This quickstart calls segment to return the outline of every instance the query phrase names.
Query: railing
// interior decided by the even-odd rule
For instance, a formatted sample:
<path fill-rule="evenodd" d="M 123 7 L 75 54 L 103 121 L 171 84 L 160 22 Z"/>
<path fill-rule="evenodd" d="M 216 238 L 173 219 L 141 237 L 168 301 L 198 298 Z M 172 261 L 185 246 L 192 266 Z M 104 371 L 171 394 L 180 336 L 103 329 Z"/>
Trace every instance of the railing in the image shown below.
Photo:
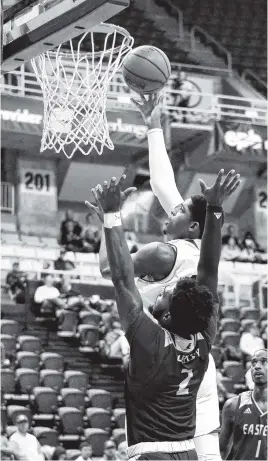
<path fill-rule="evenodd" d="M 199 33 L 200 36 L 204 37 L 207 42 L 207 44 L 209 44 L 213 43 L 223 54 L 226 60 L 227 67 L 230 73 L 232 73 L 232 58 L 231 54 L 228 50 L 209 34 L 202 28 L 196 25 L 192 27 L 191 32 L 191 42 L 192 50 L 195 51 L 196 47 L 196 33 Z"/>
<path fill-rule="evenodd" d="M 183 16 L 183 12 L 178 8 L 180 7 L 175 6 L 173 2 L 169 0 L 166 0 L 165 3 L 176 13 L 178 21 L 178 25 L 179 37 L 182 41 L 184 38 L 184 33 Z"/>
<path fill-rule="evenodd" d="M 256 74 L 252 71 L 247 69 L 242 73 L 242 76 L 241 76 L 243 80 L 251 85 L 253 84 L 254 88 L 255 88 L 258 90 L 267 94 L 267 83 L 263 80 Z"/>
<path fill-rule="evenodd" d="M 246 123 L 252 123 L 266 126 L 267 122 L 267 105 L 265 100 L 259 99 L 252 99 L 208 93 L 200 91 L 190 91 L 186 94 L 196 101 L 194 107 L 187 107 L 180 109 L 177 96 L 185 92 L 172 89 L 172 80 L 176 75 L 175 71 L 165 89 L 164 112 L 172 117 L 172 120 L 179 122 L 182 120 L 182 111 L 194 121 L 204 123 L 225 119 L 240 121 Z M 6 74 L 0 79 L 0 88 L 3 93 L 19 97 L 35 99 L 42 101 L 43 99 L 42 91 L 33 72 L 26 72 L 23 65 L 19 70 Z M 138 96 L 130 90 L 125 84 L 121 72 L 118 72 L 110 84 L 107 94 L 108 94 L 107 108 L 111 110 L 137 110 L 131 102 L 129 98 Z M 3 120 L 8 116 L 7 111 L 1 110 L 1 116 Z M 72 73 L 71 62 L 70 66 L 66 65 L 66 73 Z"/>
<path fill-rule="evenodd" d="M 14 214 L 15 206 L 15 197 L 14 186 L 10 183 L 5 182 L 1 182 L 1 211 L 6 211 L 12 213 L 10 214 Z"/>

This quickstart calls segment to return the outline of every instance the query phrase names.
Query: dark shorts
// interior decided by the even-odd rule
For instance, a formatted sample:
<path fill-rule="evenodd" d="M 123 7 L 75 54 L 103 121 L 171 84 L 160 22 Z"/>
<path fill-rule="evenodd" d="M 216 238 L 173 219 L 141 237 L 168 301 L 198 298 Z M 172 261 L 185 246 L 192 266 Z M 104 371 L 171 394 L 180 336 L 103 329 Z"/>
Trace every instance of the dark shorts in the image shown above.
<path fill-rule="evenodd" d="M 174 453 L 167 453 L 159 452 L 149 453 L 143 454 L 137 457 L 137 460 L 152 460 L 150 461 L 157 460 L 175 460 L 173 461 L 180 460 L 198 460 L 198 458 L 197 454 L 195 450 L 191 450 L 187 451 Z"/>

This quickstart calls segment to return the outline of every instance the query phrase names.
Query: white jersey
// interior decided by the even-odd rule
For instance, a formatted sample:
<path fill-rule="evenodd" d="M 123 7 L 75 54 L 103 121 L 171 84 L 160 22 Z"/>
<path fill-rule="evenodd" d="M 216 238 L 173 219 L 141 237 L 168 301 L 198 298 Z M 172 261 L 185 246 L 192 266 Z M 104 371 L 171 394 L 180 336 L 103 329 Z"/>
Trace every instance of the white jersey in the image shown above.
<path fill-rule="evenodd" d="M 151 276 L 145 276 L 147 277 L 137 279 L 136 284 L 143 300 L 143 306 L 146 310 L 149 306 L 154 304 L 159 293 L 166 287 L 174 284 L 183 277 L 188 277 L 197 274 L 197 266 L 199 261 L 201 240 L 190 240 L 176 239 L 178 240 L 169 241 L 167 245 L 171 245 L 176 253 L 176 259 L 172 270 L 169 275 L 160 281 L 154 281 Z"/>
<path fill-rule="evenodd" d="M 167 243 L 173 247 L 176 254 L 176 259 L 172 270 L 169 275 L 160 281 L 154 281 L 151 276 L 137 279 L 136 284 L 143 300 L 145 311 L 151 305 L 155 303 L 157 297 L 165 286 L 175 285 L 178 280 L 184 277 L 188 277 L 197 274 L 197 266 L 199 261 L 200 253 L 201 240 L 187 240 L 177 239 Z M 219 409 L 216 379 L 216 369 L 214 360 L 210 353 L 208 369 L 205 374 L 197 395 L 197 401 L 196 408 L 197 412 L 196 419 L 196 431 L 195 436 L 200 436 L 211 432 L 219 428 Z"/>

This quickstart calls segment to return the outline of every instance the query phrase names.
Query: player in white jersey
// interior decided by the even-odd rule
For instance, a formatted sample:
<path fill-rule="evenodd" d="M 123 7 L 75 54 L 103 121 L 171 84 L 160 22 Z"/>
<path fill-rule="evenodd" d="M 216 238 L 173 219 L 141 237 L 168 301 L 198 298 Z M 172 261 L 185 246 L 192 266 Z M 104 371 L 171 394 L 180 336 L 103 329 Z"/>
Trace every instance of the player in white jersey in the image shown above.
<path fill-rule="evenodd" d="M 131 255 L 134 263 L 135 276 L 138 277 L 137 286 L 143 298 L 144 308 L 154 304 L 157 297 L 164 288 L 174 284 L 183 277 L 196 275 L 200 251 L 200 244 L 205 222 L 206 202 L 202 196 L 194 196 L 184 201 L 177 188 L 173 172 L 166 149 L 160 121 L 161 112 L 158 103 L 157 96 L 153 96 L 147 101 L 143 97 L 143 105 L 138 105 L 149 128 L 148 136 L 149 150 L 149 159 L 152 189 L 169 217 L 166 229 L 167 235 L 172 238 L 168 243 L 154 242 L 144 246 L 136 253 Z M 220 461 L 220 456 L 218 436 L 219 420 L 219 411 L 216 380 L 216 370 L 214 360 L 210 355 L 209 365 L 198 393 L 197 400 L 197 413 L 195 441 L 198 458 L 203 461 Z M 103 231 L 99 257 L 100 261 L 100 269 L 103 276 L 109 279 L 110 275 Z M 123 201 L 135 189 L 130 187 L 124 194 Z M 98 209 L 89 204 L 87 205 L 98 214 Z"/>

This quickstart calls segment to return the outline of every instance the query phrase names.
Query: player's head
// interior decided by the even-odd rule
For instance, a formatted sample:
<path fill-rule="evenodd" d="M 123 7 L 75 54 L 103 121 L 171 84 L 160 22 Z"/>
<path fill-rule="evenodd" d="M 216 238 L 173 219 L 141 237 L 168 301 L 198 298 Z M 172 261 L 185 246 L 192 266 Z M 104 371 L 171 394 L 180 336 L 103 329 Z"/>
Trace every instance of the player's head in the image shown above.
<path fill-rule="evenodd" d="M 257 350 L 254 354 L 251 361 L 251 373 L 252 379 L 255 385 L 258 386 L 263 386 L 267 385 L 267 350 L 264 350 L 260 349 L 262 350 Z"/>
<path fill-rule="evenodd" d="M 180 238 L 193 238 L 191 239 L 201 238 L 204 230 L 205 221 L 206 213 L 206 199 L 201 195 L 193 195 L 182 203 L 177 206 L 173 211 L 166 226 L 166 233 L 175 239 Z"/>
<path fill-rule="evenodd" d="M 194 278 L 187 278 L 180 279 L 175 285 L 166 287 L 158 296 L 154 305 L 148 309 L 149 311 L 162 327 L 176 334 L 187 337 L 191 334 L 203 331 L 207 326 L 213 310 L 213 297 L 211 292 L 204 286 L 199 286 Z"/>

